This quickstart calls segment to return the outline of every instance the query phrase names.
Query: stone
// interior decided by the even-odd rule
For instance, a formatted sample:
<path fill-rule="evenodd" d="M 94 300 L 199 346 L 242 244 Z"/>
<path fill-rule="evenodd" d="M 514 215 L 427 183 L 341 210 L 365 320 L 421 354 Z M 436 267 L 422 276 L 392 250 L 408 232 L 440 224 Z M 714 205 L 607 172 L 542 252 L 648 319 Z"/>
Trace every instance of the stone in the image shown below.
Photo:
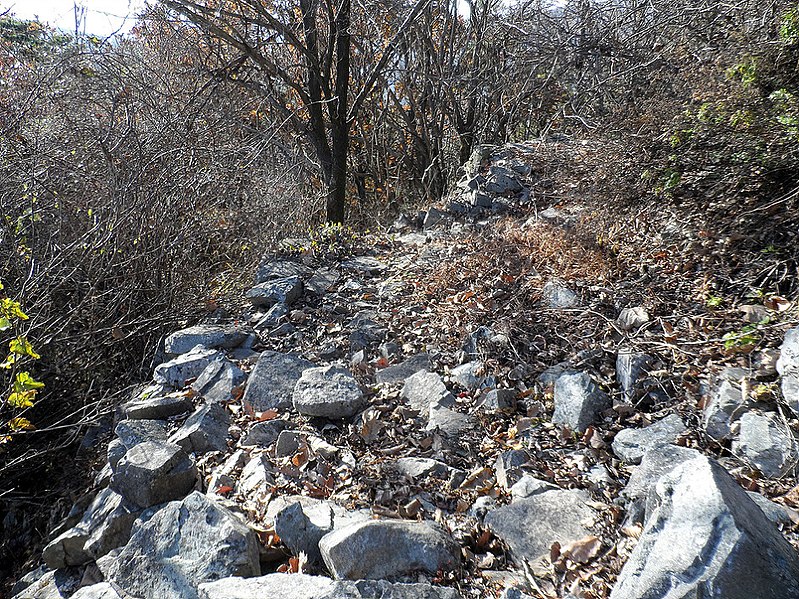
<path fill-rule="evenodd" d="M 84 549 L 85 542 L 88 538 L 88 531 L 75 527 L 69 529 L 51 541 L 43 550 L 42 557 L 45 563 L 49 568 L 56 569 L 72 566 L 79 566 L 92 561 L 91 557 Z"/>
<path fill-rule="evenodd" d="M 132 420 L 140 419 L 145 420 L 163 420 L 189 411 L 193 409 L 194 405 L 190 397 L 182 393 L 168 395 L 130 402 L 124 406 L 126 418 Z"/>
<path fill-rule="evenodd" d="M 255 446 L 265 448 L 271 447 L 277 440 L 281 432 L 289 425 L 288 421 L 281 419 L 267 420 L 269 421 L 258 422 L 251 427 L 244 438 L 241 441 L 241 445 L 245 447 Z"/>
<path fill-rule="evenodd" d="M 259 576 L 260 572 L 258 542 L 255 533 L 231 512 L 199 492 L 193 492 L 180 502 L 171 502 L 154 513 L 149 519 L 136 521 L 130 541 L 117 557 L 118 568 L 111 581 L 117 584 L 126 592 L 134 596 L 191 599 L 198 598 L 197 588 L 199 584 L 230 576 Z"/>
<path fill-rule="evenodd" d="M 792 526 L 799 522 L 799 512 L 784 505 L 774 502 L 757 492 L 747 491 L 748 496 L 756 503 L 770 521 L 780 525 Z"/>
<path fill-rule="evenodd" d="M 245 463 L 248 456 L 242 449 L 237 449 L 219 466 L 214 469 L 208 482 L 206 490 L 207 494 L 216 495 L 222 487 L 228 487 L 232 488 L 236 486 L 236 481 L 234 477 L 236 470 L 240 469 Z"/>
<path fill-rule="evenodd" d="M 706 404 L 702 416 L 702 422 L 706 432 L 709 436 L 718 441 L 722 441 L 731 437 L 731 427 L 745 412 L 754 407 L 754 403 L 743 395 L 742 387 L 748 387 L 740 381 L 733 382 L 725 378 L 717 385 Z"/>
<path fill-rule="evenodd" d="M 523 472 L 521 467 L 530 460 L 526 452 L 522 450 L 508 450 L 499 454 L 494 464 L 494 472 L 497 484 L 505 490 L 509 490 L 522 476 Z"/>
<path fill-rule="evenodd" d="M 558 490 L 557 486 L 544 480 L 538 479 L 527 473 L 523 473 L 519 479 L 510 487 L 510 491 L 513 501 L 524 499 L 549 491 Z"/>
<path fill-rule="evenodd" d="M 780 349 L 780 355 L 776 365 L 777 372 L 781 375 L 781 386 L 783 397 L 788 405 L 795 414 L 799 414 L 799 326 L 787 331 Z"/>
<path fill-rule="evenodd" d="M 281 599 L 460 599 L 460 595 L 453 588 L 432 586 L 428 584 L 392 583 L 384 580 L 336 581 L 324 576 L 314 576 L 306 574 L 295 574 L 275 573 L 259 577 L 245 579 L 236 577 L 225 578 L 214 582 L 201 584 L 199 588 L 199 599 L 254 599 L 258 598 Z"/>
<path fill-rule="evenodd" d="M 307 434 L 302 431 L 294 430 L 283 430 L 278 436 L 275 446 L 275 456 L 279 458 L 291 457 L 297 453 L 303 445 L 307 443 Z"/>
<path fill-rule="evenodd" d="M 314 366 L 314 364 L 294 354 L 286 354 L 270 351 L 264 351 L 260 356 L 248 379 L 242 401 L 250 405 L 257 411 L 265 411 L 271 409 L 282 409 L 291 407 L 293 390 L 303 371 Z"/>
<path fill-rule="evenodd" d="M 77 526 L 89 532 L 83 549 L 94 560 L 127 543 L 129 539 L 133 523 L 141 511 L 138 507 L 127 502 L 122 496 L 110 489 L 104 489 L 99 493 Z"/>
<path fill-rule="evenodd" d="M 422 228 L 426 230 L 433 228 L 437 225 L 444 221 L 447 214 L 431 206 L 425 213 L 425 217 L 423 221 Z"/>
<path fill-rule="evenodd" d="M 326 566 L 336 579 L 380 579 L 399 576 L 419 571 L 431 573 L 455 568 L 459 563 L 459 550 L 447 533 L 440 527 L 432 523 L 390 520 L 373 520 L 351 525 L 326 534 L 318 544 Z"/>
<path fill-rule="evenodd" d="M 450 370 L 450 381 L 467 390 L 474 390 L 480 387 L 485 379 L 484 372 L 485 366 L 482 361 L 473 361 L 460 365 Z"/>
<path fill-rule="evenodd" d="M 386 269 L 387 265 L 375 258 L 367 256 L 358 256 L 341 262 L 340 266 L 343 270 L 371 275 L 375 275 L 379 274 Z"/>
<path fill-rule="evenodd" d="M 233 325 L 220 325 L 200 324 L 173 333 L 166 337 L 164 351 L 168 354 L 183 354 L 188 352 L 198 345 L 210 349 L 216 349 L 220 348 L 231 349 L 243 343 L 247 337 L 247 332 Z"/>
<path fill-rule="evenodd" d="M 441 479 L 447 479 L 450 475 L 450 467 L 446 464 L 437 460 L 426 458 L 405 457 L 397 459 L 391 466 L 399 473 L 412 480 L 429 477 Z"/>
<path fill-rule="evenodd" d="M 516 400 L 517 392 L 512 389 L 492 389 L 483 394 L 474 407 L 481 408 L 488 412 L 515 410 L 516 406 Z"/>
<path fill-rule="evenodd" d="M 649 315 L 643 307 L 638 306 L 631 308 L 626 308 L 622 309 L 616 321 L 616 325 L 623 331 L 636 331 L 642 326 L 650 321 Z"/>
<path fill-rule="evenodd" d="M 677 597 L 717 597 L 727 599 L 787 599 L 799 596 L 799 556 L 737 482 L 714 461 L 701 455 L 678 466 L 659 480 L 653 492 L 653 507 L 639 541 L 622 570 L 611 594 L 611 599 L 655 599 Z"/>
<path fill-rule="evenodd" d="M 453 438 L 472 427 L 472 420 L 468 415 L 460 413 L 447 407 L 434 404 L 430 406 L 428 417 L 428 423 L 424 430 L 430 431 L 437 430 L 447 437 Z"/>
<path fill-rule="evenodd" d="M 630 428 L 618 432 L 613 440 L 612 447 L 615 454 L 624 461 L 633 464 L 639 464 L 646 452 L 654 446 L 671 444 L 676 441 L 679 436 L 687 430 L 685 425 L 679 415 L 673 414 L 641 429 Z"/>
<path fill-rule="evenodd" d="M 315 272 L 305 284 L 307 291 L 315 295 L 323 295 L 329 292 L 339 280 L 339 274 L 333 270 L 325 268 L 321 268 Z"/>
<path fill-rule="evenodd" d="M 127 419 L 118 422 L 114 430 L 120 442 L 128 449 L 142 442 L 150 440 L 163 441 L 167 440 L 167 424 L 162 420 L 140 419 Z"/>
<path fill-rule="evenodd" d="M 199 396 L 209 403 L 219 403 L 233 400 L 233 390 L 243 384 L 247 378 L 246 374 L 237 366 L 228 360 L 216 360 L 209 364 L 191 386 L 192 390 Z"/>
<path fill-rule="evenodd" d="M 71 599 L 124 599 L 122 595 L 108 582 L 101 582 L 93 585 L 80 588 L 72 597 Z"/>
<path fill-rule="evenodd" d="M 193 488 L 197 477 L 197 472 L 194 461 L 190 457 L 180 446 L 156 441 L 148 441 L 132 447 L 119 462 L 111 480 L 110 487 L 136 506 L 144 508 L 160 503 L 183 497 Z"/>
<path fill-rule="evenodd" d="M 542 297 L 545 305 L 551 309 L 565 309 L 574 308 L 579 305 L 579 300 L 577 295 L 562 283 L 558 281 L 549 281 L 544 286 L 542 290 Z"/>
<path fill-rule="evenodd" d="M 780 354 L 779 350 L 772 348 L 766 348 L 755 353 L 753 362 L 754 376 L 761 379 L 768 379 L 778 374 L 777 369 L 777 364 Z"/>
<path fill-rule="evenodd" d="M 262 318 L 260 318 L 254 326 L 255 331 L 259 333 L 265 334 L 279 326 L 285 320 L 289 313 L 288 307 L 282 303 L 277 303 L 270 308 Z"/>
<path fill-rule="evenodd" d="M 448 407 L 455 404 L 455 399 L 447 389 L 439 375 L 432 372 L 420 371 L 406 379 L 401 392 L 402 399 L 409 403 L 412 408 L 426 417 L 432 405 Z"/>
<path fill-rule="evenodd" d="M 127 449 L 120 439 L 113 439 L 109 444 L 107 451 L 107 458 L 109 466 L 112 471 L 115 470 L 118 463 L 124 456 L 127 451 Z"/>
<path fill-rule="evenodd" d="M 551 422 L 569 427 L 572 431 L 584 432 L 592 423 L 596 422 L 602 412 L 610 408 L 611 404 L 610 398 L 594 383 L 590 376 L 585 373 L 568 373 L 560 376 L 555 383 L 554 392 L 554 400 L 555 408 Z"/>
<path fill-rule="evenodd" d="M 264 497 L 273 490 L 275 483 L 271 465 L 265 455 L 258 455 L 249 460 L 242 470 L 240 477 L 236 485 L 236 489 L 239 494 L 244 497 L 251 498 L 258 494 Z"/>
<path fill-rule="evenodd" d="M 751 411 L 742 415 L 740 419 L 740 427 L 738 435 L 732 442 L 732 452 L 768 478 L 775 478 L 785 475 L 795 467 L 797 462 L 796 441 L 787 423 L 783 422 L 779 415 L 773 412 L 763 413 Z"/>
<path fill-rule="evenodd" d="M 486 192 L 501 195 L 509 193 L 516 193 L 522 190 L 522 186 L 516 178 L 516 174 L 512 171 L 500 166 L 491 166 L 489 170 L 490 174 L 487 182 L 484 187 Z"/>
<path fill-rule="evenodd" d="M 270 280 L 256 285 L 249 290 L 246 294 L 247 299 L 256 307 L 269 307 L 278 303 L 288 306 L 300 298 L 303 292 L 303 287 L 302 280 L 296 276 L 288 277 Z"/>
<path fill-rule="evenodd" d="M 573 374 L 577 371 L 572 370 L 571 364 L 568 362 L 562 362 L 549 367 L 545 370 L 537 377 L 537 381 L 544 390 L 553 388 L 558 378 L 564 374 Z"/>
<path fill-rule="evenodd" d="M 154 372 L 154 381 L 177 388 L 182 388 L 188 379 L 197 378 L 212 361 L 221 359 L 225 356 L 218 350 L 204 348 L 199 346 L 190 351 L 157 366 Z"/>
<path fill-rule="evenodd" d="M 305 369 L 296 384 L 292 396 L 294 408 L 300 413 L 305 415 L 338 419 L 351 417 L 366 407 L 366 401 L 358 383 L 351 373 L 345 369 L 337 366 L 328 366 Z"/>
<path fill-rule="evenodd" d="M 642 381 L 647 374 L 653 363 L 653 358 L 647 354 L 633 351 L 627 349 L 618 351 L 616 362 L 616 379 L 621 389 L 624 399 L 628 402 L 633 402 L 640 393 Z"/>
<path fill-rule="evenodd" d="M 505 588 L 499 599 L 533 599 L 532 597 L 523 592 L 516 588 Z"/>
<path fill-rule="evenodd" d="M 255 281 L 256 285 L 269 281 L 294 277 L 305 278 L 311 274 L 311 269 L 300 263 L 289 260 L 265 260 L 256 268 Z"/>
<path fill-rule="evenodd" d="M 223 451 L 227 449 L 228 431 L 230 424 L 230 415 L 221 403 L 210 403 L 199 407 L 171 437 L 168 441 L 182 447 L 185 452 L 201 454 L 211 451 Z"/>
<path fill-rule="evenodd" d="M 484 522 L 487 528 L 507 544 L 516 563 L 520 565 L 525 558 L 532 563 L 549 554 L 550 547 L 557 541 L 563 546 L 587 536 L 592 532 L 591 527 L 598 518 L 597 513 L 589 505 L 591 498 L 584 490 L 553 490 L 517 500 L 510 504 L 490 511 L 485 517 Z"/>
<path fill-rule="evenodd" d="M 81 571 L 75 568 L 69 568 L 46 572 L 39 578 L 26 587 L 11 599 L 65 599 L 72 596 L 80 587 L 82 575 Z"/>
<path fill-rule="evenodd" d="M 645 453 L 639 466 L 634 469 L 625 488 L 621 492 L 621 497 L 629 502 L 634 502 L 644 500 L 651 489 L 661 477 L 683 462 L 691 460 L 701 455 L 697 450 L 671 445 L 659 445 L 651 448 Z"/>
<path fill-rule="evenodd" d="M 375 379 L 378 384 L 394 384 L 403 382 L 410 377 L 420 371 L 428 371 L 432 366 L 429 354 L 421 353 L 410 357 L 401 363 L 378 370 L 375 374 Z"/>

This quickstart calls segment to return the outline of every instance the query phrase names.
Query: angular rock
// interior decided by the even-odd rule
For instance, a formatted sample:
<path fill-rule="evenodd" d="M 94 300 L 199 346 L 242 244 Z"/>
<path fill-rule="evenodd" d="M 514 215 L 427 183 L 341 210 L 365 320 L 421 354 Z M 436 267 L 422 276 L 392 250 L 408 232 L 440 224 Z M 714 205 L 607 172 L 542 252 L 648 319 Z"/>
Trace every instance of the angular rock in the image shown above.
<path fill-rule="evenodd" d="M 641 381 L 647 374 L 653 362 L 653 358 L 647 354 L 628 350 L 620 350 L 617 355 L 616 364 L 616 377 L 624 397 L 627 402 L 633 402 L 636 398 L 641 387 Z"/>
<path fill-rule="evenodd" d="M 259 333 L 265 334 L 279 326 L 285 319 L 289 313 L 289 309 L 285 304 L 277 303 L 272 306 L 262 318 L 261 317 L 254 326 L 255 331 Z"/>
<path fill-rule="evenodd" d="M 130 540 L 118 557 L 118 568 L 111 581 L 117 584 L 126 592 L 139 597 L 161 597 L 167 599 L 196 599 L 198 584 L 230 576 L 256 576 L 260 574 L 258 542 L 255 533 L 229 511 L 199 492 L 194 492 L 180 502 L 171 502 L 156 512 L 147 520 L 137 520 Z"/>
<path fill-rule="evenodd" d="M 542 290 L 542 295 L 544 303 L 549 309 L 565 309 L 577 307 L 580 303 L 577 295 L 562 283 L 558 281 L 549 281 L 544 286 Z"/>
<path fill-rule="evenodd" d="M 621 492 L 621 496 L 631 502 L 643 500 L 661 477 L 683 462 L 691 460 L 701 455 L 697 450 L 671 445 L 662 445 L 650 448 L 644 455 L 639 466 L 634 469 L 626 486 Z"/>
<path fill-rule="evenodd" d="M 421 479 L 427 477 L 443 479 L 449 478 L 450 472 L 450 468 L 447 464 L 433 459 L 408 457 L 397 459 L 392 466 L 396 471 L 410 479 Z"/>
<path fill-rule="evenodd" d="M 176 445 L 157 441 L 148 441 L 132 447 L 119 462 L 111 480 L 110 487 L 136 506 L 144 508 L 160 503 L 183 497 L 193 488 L 197 477 L 197 471 L 194 462 L 182 448 Z"/>
<path fill-rule="evenodd" d="M 291 406 L 293 390 L 303 371 L 314 366 L 314 364 L 294 354 L 286 354 L 269 351 L 264 351 L 260 356 L 256 365 L 250 374 L 244 394 L 243 401 L 258 411 L 265 411 L 271 409 L 283 409 Z"/>
<path fill-rule="evenodd" d="M 79 587 L 81 583 L 82 574 L 80 570 L 73 568 L 69 568 L 46 572 L 37 580 L 29 585 L 11 599 L 65 599 L 72 596 Z"/>
<path fill-rule="evenodd" d="M 550 491 L 554 490 L 558 490 L 558 487 L 546 481 L 538 479 L 529 474 L 524 473 L 515 484 L 510 487 L 511 496 L 513 501 L 524 499 Z"/>
<path fill-rule="evenodd" d="M 634 331 L 650 321 L 649 313 L 642 307 L 639 306 L 631 308 L 626 308 L 622 309 L 616 321 L 617 326 L 624 331 Z"/>
<path fill-rule="evenodd" d="M 224 355 L 220 351 L 201 347 L 196 347 L 190 351 L 157 366 L 154 372 L 154 377 L 155 382 L 178 388 L 182 388 L 187 380 L 198 377 L 210 363 L 217 359 L 222 359 Z"/>
<path fill-rule="evenodd" d="M 522 450 L 508 450 L 500 454 L 497 458 L 494 464 L 494 472 L 498 485 L 507 491 L 522 477 L 523 473 L 521 467 L 530 460 L 526 452 Z"/>
<path fill-rule="evenodd" d="M 93 584 L 93 585 L 80 588 L 72 597 L 71 599 L 124 599 L 122 595 L 110 583 L 104 582 Z"/>
<path fill-rule="evenodd" d="M 659 480 L 654 490 L 653 501 L 655 506 L 647 520 L 644 532 L 621 572 L 610 599 L 655 599 L 677 597 L 717 597 L 727 599 L 787 599 L 799 596 L 799 556 L 747 494 L 718 464 L 702 456 L 680 465 Z"/>
<path fill-rule="evenodd" d="M 425 429 L 429 431 L 438 430 L 445 436 L 453 438 L 472 427 L 472 420 L 468 415 L 460 413 L 447 407 L 433 404 L 429 410 L 428 419 L 428 423 Z"/>
<path fill-rule="evenodd" d="M 590 376 L 585 373 L 562 374 L 556 381 L 554 389 L 554 400 L 555 408 L 551 422 L 566 426 L 575 431 L 583 432 L 593 423 L 597 420 L 601 413 L 611 407 L 611 402 L 609 398 L 593 381 Z"/>
<path fill-rule="evenodd" d="M 268 420 L 270 421 L 258 422 L 252 426 L 245 437 L 241 440 L 241 445 L 245 447 L 255 446 L 265 448 L 272 446 L 277 440 L 281 432 L 289 425 L 288 421 L 281 419 Z"/>
<path fill-rule="evenodd" d="M 44 549 L 42 554 L 42 558 L 49 568 L 56 569 L 72 566 L 79 566 L 87 563 L 92 560 L 91 556 L 84 550 L 85 543 L 88 538 L 88 531 L 75 527 L 69 529 L 51 541 Z"/>
<path fill-rule="evenodd" d="M 198 408 L 186 421 L 181 428 L 170 437 L 169 442 L 180 446 L 187 453 L 203 453 L 211 451 L 223 451 L 227 448 L 228 432 L 230 421 L 230 415 L 220 403 L 209 403 Z"/>
<path fill-rule="evenodd" d="M 77 527 L 89 532 L 83 549 L 94 560 L 127 543 L 129 539 L 132 525 L 141 510 L 123 499 L 121 495 L 109 489 L 103 489 L 97 496 L 84 515 Z"/>
<path fill-rule="evenodd" d="M 459 551 L 449 535 L 438 526 L 428 522 L 391 521 L 386 520 L 373 520 L 351 525 L 327 534 L 321 540 L 319 545 L 325 564 L 336 579 L 378 579 L 394 577 L 419 571 L 434 573 L 440 569 L 453 569 L 459 562 Z"/>
<path fill-rule="evenodd" d="M 448 407 L 454 405 L 455 399 L 447 389 L 439 375 L 431 372 L 421 371 L 407 378 L 401 392 L 401 397 L 410 404 L 412 408 L 423 415 L 427 415 L 431 405 Z"/>
<path fill-rule="evenodd" d="M 247 292 L 246 297 L 255 307 L 268 307 L 278 303 L 290 305 L 302 296 L 303 290 L 303 285 L 301 279 L 295 276 L 271 280 L 256 285 Z"/>
<path fill-rule="evenodd" d="M 780 349 L 780 355 L 776 365 L 777 371 L 781 376 L 781 387 L 783 396 L 789 407 L 793 410 L 795 414 L 799 414 L 799 326 L 787 331 Z"/>
<path fill-rule="evenodd" d="M 479 388 L 485 379 L 483 372 L 485 366 L 482 361 L 472 361 L 453 368 L 450 372 L 450 380 L 461 387 L 468 390 L 473 390 Z"/>
<path fill-rule="evenodd" d="M 545 389 L 553 388 L 558 378 L 564 374 L 573 374 L 577 372 L 572 369 L 570 362 L 562 362 L 549 367 L 540 374 L 537 378 L 538 383 Z"/>
<path fill-rule="evenodd" d="M 754 403 L 747 397 L 743 396 L 741 380 L 731 381 L 724 378 L 712 393 L 709 400 L 706 404 L 703 412 L 702 419 L 705 430 L 709 436 L 718 441 L 722 441 L 731 437 L 731 426 L 746 412 L 754 407 Z"/>
<path fill-rule="evenodd" d="M 249 498 L 255 496 L 256 494 L 265 495 L 273 490 L 275 483 L 271 466 L 265 455 L 260 455 L 249 460 L 243 469 L 236 485 L 237 492 L 241 495 Z"/>
<path fill-rule="evenodd" d="M 367 256 L 359 256 L 342 262 L 339 266 L 344 270 L 358 272 L 371 275 L 376 275 L 382 272 L 387 267 L 386 264 L 375 258 Z"/>
<path fill-rule="evenodd" d="M 233 399 L 233 389 L 243 384 L 247 378 L 245 373 L 237 366 L 228 360 L 217 360 L 207 366 L 191 386 L 195 393 L 210 403 L 221 403 Z"/>
<path fill-rule="evenodd" d="M 275 446 L 275 456 L 279 458 L 291 457 L 299 451 L 307 442 L 307 433 L 297 430 L 283 430 L 278 436 Z"/>
<path fill-rule="evenodd" d="M 324 417 L 332 419 L 349 418 L 363 409 L 366 405 L 366 401 L 358 383 L 348 370 L 335 366 L 327 366 L 306 369 L 295 386 L 292 396 L 293 406 L 299 413 L 311 416 Z"/>
<path fill-rule="evenodd" d="M 338 281 L 339 279 L 339 274 L 333 270 L 322 268 L 315 272 L 306 283 L 306 290 L 316 295 L 323 295 L 329 292 Z"/>
<path fill-rule="evenodd" d="M 787 473 L 796 466 L 797 460 L 796 441 L 787 424 L 783 422 L 779 415 L 773 412 L 763 413 L 751 411 L 742 415 L 740 419 L 740 429 L 737 438 L 733 440 L 732 451 L 750 465 L 768 477 L 773 478 L 779 477 Z"/>
<path fill-rule="evenodd" d="M 313 576 L 306 574 L 293 574 L 275 573 L 255 578 L 226 578 L 213 582 L 200 584 L 200 599 L 254 599 L 258 598 L 281 599 L 460 599 L 460 595 L 454 589 L 446 587 L 436 587 L 426 584 L 392 583 L 384 580 L 336 581 L 324 576 Z"/>
<path fill-rule="evenodd" d="M 238 346 L 246 340 L 248 333 L 235 326 L 231 325 L 206 325 L 200 324 L 178 331 L 168 336 L 165 341 L 164 351 L 168 354 L 183 354 L 188 352 L 198 345 L 210 349 L 224 348 L 231 349 Z"/>
<path fill-rule="evenodd" d="M 256 285 L 269 281 L 294 277 L 304 278 L 310 275 L 312 270 L 300 263 L 289 260 L 268 260 L 261 263 L 256 270 L 255 281 Z"/>
<path fill-rule="evenodd" d="M 522 185 L 516 179 L 516 174 L 512 171 L 500 166 L 490 166 L 490 175 L 484 188 L 486 192 L 501 195 L 508 193 L 515 193 L 522 190 Z"/>
<path fill-rule="evenodd" d="M 221 487 L 233 487 L 237 484 L 233 474 L 244 465 L 247 459 L 247 454 L 241 449 L 237 449 L 226 459 L 224 463 L 214 469 L 207 485 L 207 494 L 216 495 Z"/>
<path fill-rule="evenodd" d="M 420 371 L 428 371 L 432 366 L 429 354 L 421 353 L 410 357 L 401 363 L 378 370 L 375 374 L 375 379 L 378 384 L 393 384 L 403 382 L 410 377 Z"/>
<path fill-rule="evenodd" d="M 516 400 L 517 392 L 512 389 L 493 389 L 484 393 L 475 406 L 489 412 L 509 410 L 514 410 L 516 407 Z"/>
<path fill-rule="evenodd" d="M 632 464 L 638 464 L 649 449 L 658 445 L 666 445 L 675 442 L 679 436 L 687 430 L 685 425 L 679 415 L 672 414 L 642 429 L 625 429 L 616 434 L 612 444 L 613 451 L 621 459 Z"/>
<path fill-rule="evenodd" d="M 557 541 L 563 546 L 570 542 L 581 539 L 590 534 L 592 525 L 599 516 L 589 505 L 591 498 L 584 490 L 553 490 L 517 500 L 510 504 L 490 511 L 484 519 L 485 525 L 509 546 L 513 558 L 518 564 L 525 558 L 532 563 L 549 554 L 550 546 Z"/>
<path fill-rule="evenodd" d="M 134 401 L 127 404 L 124 407 L 126 418 L 130 420 L 163 420 L 184 413 L 193 409 L 194 405 L 190 397 L 182 393 L 180 393 Z"/>

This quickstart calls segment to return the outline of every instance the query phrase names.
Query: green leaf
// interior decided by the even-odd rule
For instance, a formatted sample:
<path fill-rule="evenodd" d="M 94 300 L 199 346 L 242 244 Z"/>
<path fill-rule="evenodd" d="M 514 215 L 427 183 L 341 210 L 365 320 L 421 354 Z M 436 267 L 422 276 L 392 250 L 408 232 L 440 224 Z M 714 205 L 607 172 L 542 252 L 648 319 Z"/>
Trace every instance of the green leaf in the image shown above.
<path fill-rule="evenodd" d="M 39 381 L 37 381 L 29 374 L 31 373 L 24 371 L 26 372 L 21 372 L 16 375 L 13 385 L 15 392 L 22 392 L 44 388 L 45 384 Z"/>
<path fill-rule="evenodd" d="M 12 325 L 9 319 L 5 317 L 0 317 L 0 332 L 10 329 Z"/>
<path fill-rule="evenodd" d="M 10 406 L 20 409 L 32 407 L 36 392 L 35 390 L 29 390 L 31 391 L 15 392 L 11 393 L 8 398 L 7 401 Z"/>
<path fill-rule="evenodd" d="M 39 359 L 41 356 L 34 351 L 30 341 L 29 343 L 25 337 L 18 337 L 9 342 L 9 351 L 15 354 L 28 356 L 34 359 Z"/>

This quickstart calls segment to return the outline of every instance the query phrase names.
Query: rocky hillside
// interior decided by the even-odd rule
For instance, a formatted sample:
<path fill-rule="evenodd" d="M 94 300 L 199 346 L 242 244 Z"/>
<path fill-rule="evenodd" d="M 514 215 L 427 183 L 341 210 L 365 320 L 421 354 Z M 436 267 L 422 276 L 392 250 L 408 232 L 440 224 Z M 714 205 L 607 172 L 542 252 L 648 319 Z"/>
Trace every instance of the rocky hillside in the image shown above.
<path fill-rule="evenodd" d="M 479 150 L 468 163 L 458 191 L 446 204 L 400 220 L 387 232 L 358 236 L 331 229 L 284 243 L 284 250 L 264 260 L 246 297 L 165 338 L 150 385 L 138 390 L 114 415 L 106 457 L 92 488 L 51 536 L 40 566 L 19 580 L 11 593 L 18 598 L 419 598 L 498 597 L 652 599 L 686 597 L 799 598 L 799 487 L 795 487 L 799 401 L 799 334 L 794 303 L 796 266 L 781 248 L 790 234 L 775 228 L 768 212 L 746 206 L 707 209 L 639 203 L 630 208 L 620 195 L 588 186 L 604 168 L 601 149 L 554 141 Z"/>

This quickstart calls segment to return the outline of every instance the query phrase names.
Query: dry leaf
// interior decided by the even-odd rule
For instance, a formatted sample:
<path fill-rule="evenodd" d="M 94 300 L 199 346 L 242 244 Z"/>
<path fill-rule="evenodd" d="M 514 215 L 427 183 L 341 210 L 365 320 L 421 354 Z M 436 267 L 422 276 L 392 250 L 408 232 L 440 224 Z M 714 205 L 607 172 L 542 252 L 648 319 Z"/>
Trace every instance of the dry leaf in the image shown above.
<path fill-rule="evenodd" d="M 778 312 L 783 312 L 787 310 L 791 306 L 791 302 L 787 299 L 781 296 L 775 296 L 771 296 L 765 299 L 764 305 L 767 309 Z"/>
<path fill-rule="evenodd" d="M 216 493 L 220 495 L 224 495 L 233 491 L 233 487 L 228 485 L 221 485 L 216 491 Z"/>
<path fill-rule="evenodd" d="M 583 564 L 588 562 L 594 558 L 600 551 L 602 544 L 598 537 L 591 535 L 569 544 L 561 550 L 561 554 L 570 558 L 572 562 Z"/>
<path fill-rule="evenodd" d="M 263 412 L 257 413 L 256 418 L 259 421 L 268 421 L 274 419 L 278 416 L 278 412 L 274 409 L 270 409 Z"/>

